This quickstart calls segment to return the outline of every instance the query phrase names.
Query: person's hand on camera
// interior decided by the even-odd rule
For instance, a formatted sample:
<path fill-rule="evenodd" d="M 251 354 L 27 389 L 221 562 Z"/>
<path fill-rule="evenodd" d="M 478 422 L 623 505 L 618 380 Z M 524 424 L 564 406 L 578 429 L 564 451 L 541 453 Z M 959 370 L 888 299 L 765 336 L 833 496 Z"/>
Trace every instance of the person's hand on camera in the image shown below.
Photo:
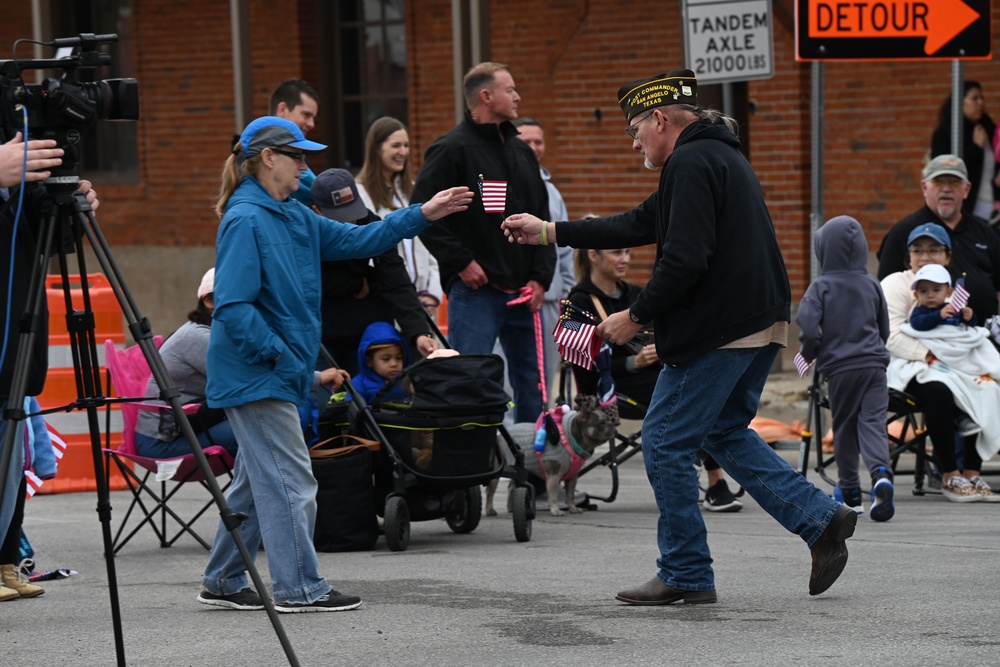
<path fill-rule="evenodd" d="M 25 175 L 25 182 L 34 182 L 44 180 L 51 175 L 49 169 L 60 165 L 62 161 L 63 149 L 57 147 L 56 140 L 30 140 L 27 146 L 27 171 Z M 0 145 L 0 187 L 12 187 L 21 183 L 22 169 L 25 164 L 25 148 L 22 134 L 18 132 L 12 140 Z"/>

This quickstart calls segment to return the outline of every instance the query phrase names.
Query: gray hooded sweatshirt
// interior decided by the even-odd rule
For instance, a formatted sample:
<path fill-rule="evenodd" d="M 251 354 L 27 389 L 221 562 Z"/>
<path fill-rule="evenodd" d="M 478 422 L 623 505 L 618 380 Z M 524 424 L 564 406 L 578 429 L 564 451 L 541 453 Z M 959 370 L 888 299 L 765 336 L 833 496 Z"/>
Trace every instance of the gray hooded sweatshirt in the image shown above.
<path fill-rule="evenodd" d="M 816 360 L 817 371 L 828 376 L 855 369 L 886 367 L 890 356 L 884 344 L 890 332 L 886 303 L 879 281 L 867 271 L 868 245 L 860 224 L 851 216 L 838 216 L 828 221 L 818 230 L 815 240 L 815 250 L 821 266 L 820 275 L 808 288 L 800 304 L 796 319 L 800 328 L 801 354 L 808 361 Z"/>

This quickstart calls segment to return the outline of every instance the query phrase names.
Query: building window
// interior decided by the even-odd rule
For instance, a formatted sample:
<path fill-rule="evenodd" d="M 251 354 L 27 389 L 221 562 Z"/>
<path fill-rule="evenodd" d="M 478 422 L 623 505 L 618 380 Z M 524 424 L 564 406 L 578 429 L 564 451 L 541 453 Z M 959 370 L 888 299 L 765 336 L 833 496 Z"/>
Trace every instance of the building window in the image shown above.
<path fill-rule="evenodd" d="M 320 25 L 331 25 L 333 40 L 326 40 L 326 52 L 321 60 L 323 97 L 320 111 L 324 133 L 330 146 L 329 165 L 347 168 L 355 172 L 361 167 L 364 157 L 364 143 L 368 128 L 375 119 L 389 115 L 407 124 L 407 43 L 405 19 L 405 0 L 342 0 L 338 3 L 327 3 L 327 11 L 321 11 Z"/>
<path fill-rule="evenodd" d="M 118 34 L 119 42 L 103 46 L 99 49 L 111 55 L 112 65 L 93 68 L 82 68 L 70 75 L 71 80 L 94 81 L 117 78 L 135 77 L 133 31 L 129 0 L 80 0 L 70 4 L 52 2 L 49 8 L 47 22 L 48 38 L 76 36 L 81 33 L 105 34 L 112 33 Z M 81 177 L 106 183 L 137 183 L 139 179 L 137 130 L 135 122 L 99 120 L 93 130 L 84 134 L 78 172 Z"/>

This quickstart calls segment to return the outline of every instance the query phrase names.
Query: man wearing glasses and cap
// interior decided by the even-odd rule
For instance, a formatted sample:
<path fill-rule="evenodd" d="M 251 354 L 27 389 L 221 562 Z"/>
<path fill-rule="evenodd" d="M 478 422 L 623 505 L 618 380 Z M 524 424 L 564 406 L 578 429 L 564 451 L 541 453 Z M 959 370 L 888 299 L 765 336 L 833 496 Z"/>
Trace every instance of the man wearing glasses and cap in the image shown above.
<path fill-rule="evenodd" d="M 916 228 L 927 223 L 937 223 L 947 230 L 951 242 L 952 260 L 949 268 L 954 278 L 965 277 L 965 289 L 970 292 L 969 305 L 981 320 L 997 314 L 1000 288 L 1000 239 L 986 221 L 962 210 L 963 203 L 970 193 L 971 187 L 965 162 L 956 155 L 938 155 L 926 165 L 922 172 L 921 188 L 924 196 L 924 206 L 894 225 L 885 236 L 878 254 L 879 260 L 878 277 L 881 281 L 888 275 L 907 269 L 908 239 Z"/>
<path fill-rule="evenodd" d="M 786 270 L 759 182 L 739 148 L 735 122 L 719 112 L 696 107 L 696 77 L 687 69 L 625 83 L 618 95 L 634 150 L 642 154 L 647 169 L 660 170 L 659 189 L 636 208 L 616 216 L 570 222 L 546 222 L 525 214 L 511 215 L 503 225 L 510 241 L 592 248 L 657 245 L 657 262 L 650 280 L 630 310 L 610 315 L 598 328 L 598 334 L 616 345 L 630 341 L 644 322 L 653 321 L 657 354 L 664 361 L 642 429 L 644 461 L 659 509 L 657 575 L 643 585 L 617 593 L 616 600 L 634 605 L 695 604 L 717 602 L 705 525 L 698 508 L 699 494 L 695 459 L 699 446 L 712 456 L 768 513 L 808 544 L 813 558 L 808 590 L 813 596 L 829 589 L 845 568 L 848 556 L 845 540 L 854 533 L 856 513 L 830 498 L 790 467 L 748 425 L 756 413 L 762 388 L 780 348 L 786 344 L 791 299 Z"/>

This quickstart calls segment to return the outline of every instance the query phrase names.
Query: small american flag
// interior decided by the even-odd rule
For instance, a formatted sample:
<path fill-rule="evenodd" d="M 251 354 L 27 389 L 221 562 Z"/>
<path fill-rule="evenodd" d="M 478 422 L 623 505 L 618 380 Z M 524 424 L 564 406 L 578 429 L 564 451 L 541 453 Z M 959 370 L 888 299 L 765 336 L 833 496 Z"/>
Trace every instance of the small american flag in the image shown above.
<path fill-rule="evenodd" d="M 596 336 L 596 326 L 572 320 L 559 320 L 553 333 L 554 340 L 559 346 L 559 353 L 566 360 L 589 370 L 593 369 L 595 359 L 600 351 L 602 339 Z"/>
<path fill-rule="evenodd" d="M 956 312 L 961 311 L 966 306 L 971 295 L 965 287 L 964 283 L 964 279 L 958 279 L 951 298 L 951 303 Z"/>
<path fill-rule="evenodd" d="M 67 445 L 58 431 L 50 425 L 46 424 L 50 439 L 52 443 L 54 454 L 57 460 L 61 460 L 66 452 Z"/>
<path fill-rule="evenodd" d="M 798 372 L 800 377 L 804 377 L 809 371 L 815 363 L 815 359 L 811 362 L 807 361 L 801 354 L 801 350 L 794 355 L 793 362 Z"/>
<path fill-rule="evenodd" d="M 501 181 L 483 180 L 480 175 L 479 186 L 485 212 L 490 213 L 503 213 L 505 209 L 506 199 L 507 181 Z"/>
<path fill-rule="evenodd" d="M 31 498 L 43 484 L 43 480 L 29 470 L 24 473 L 27 481 L 26 488 L 26 498 Z"/>

